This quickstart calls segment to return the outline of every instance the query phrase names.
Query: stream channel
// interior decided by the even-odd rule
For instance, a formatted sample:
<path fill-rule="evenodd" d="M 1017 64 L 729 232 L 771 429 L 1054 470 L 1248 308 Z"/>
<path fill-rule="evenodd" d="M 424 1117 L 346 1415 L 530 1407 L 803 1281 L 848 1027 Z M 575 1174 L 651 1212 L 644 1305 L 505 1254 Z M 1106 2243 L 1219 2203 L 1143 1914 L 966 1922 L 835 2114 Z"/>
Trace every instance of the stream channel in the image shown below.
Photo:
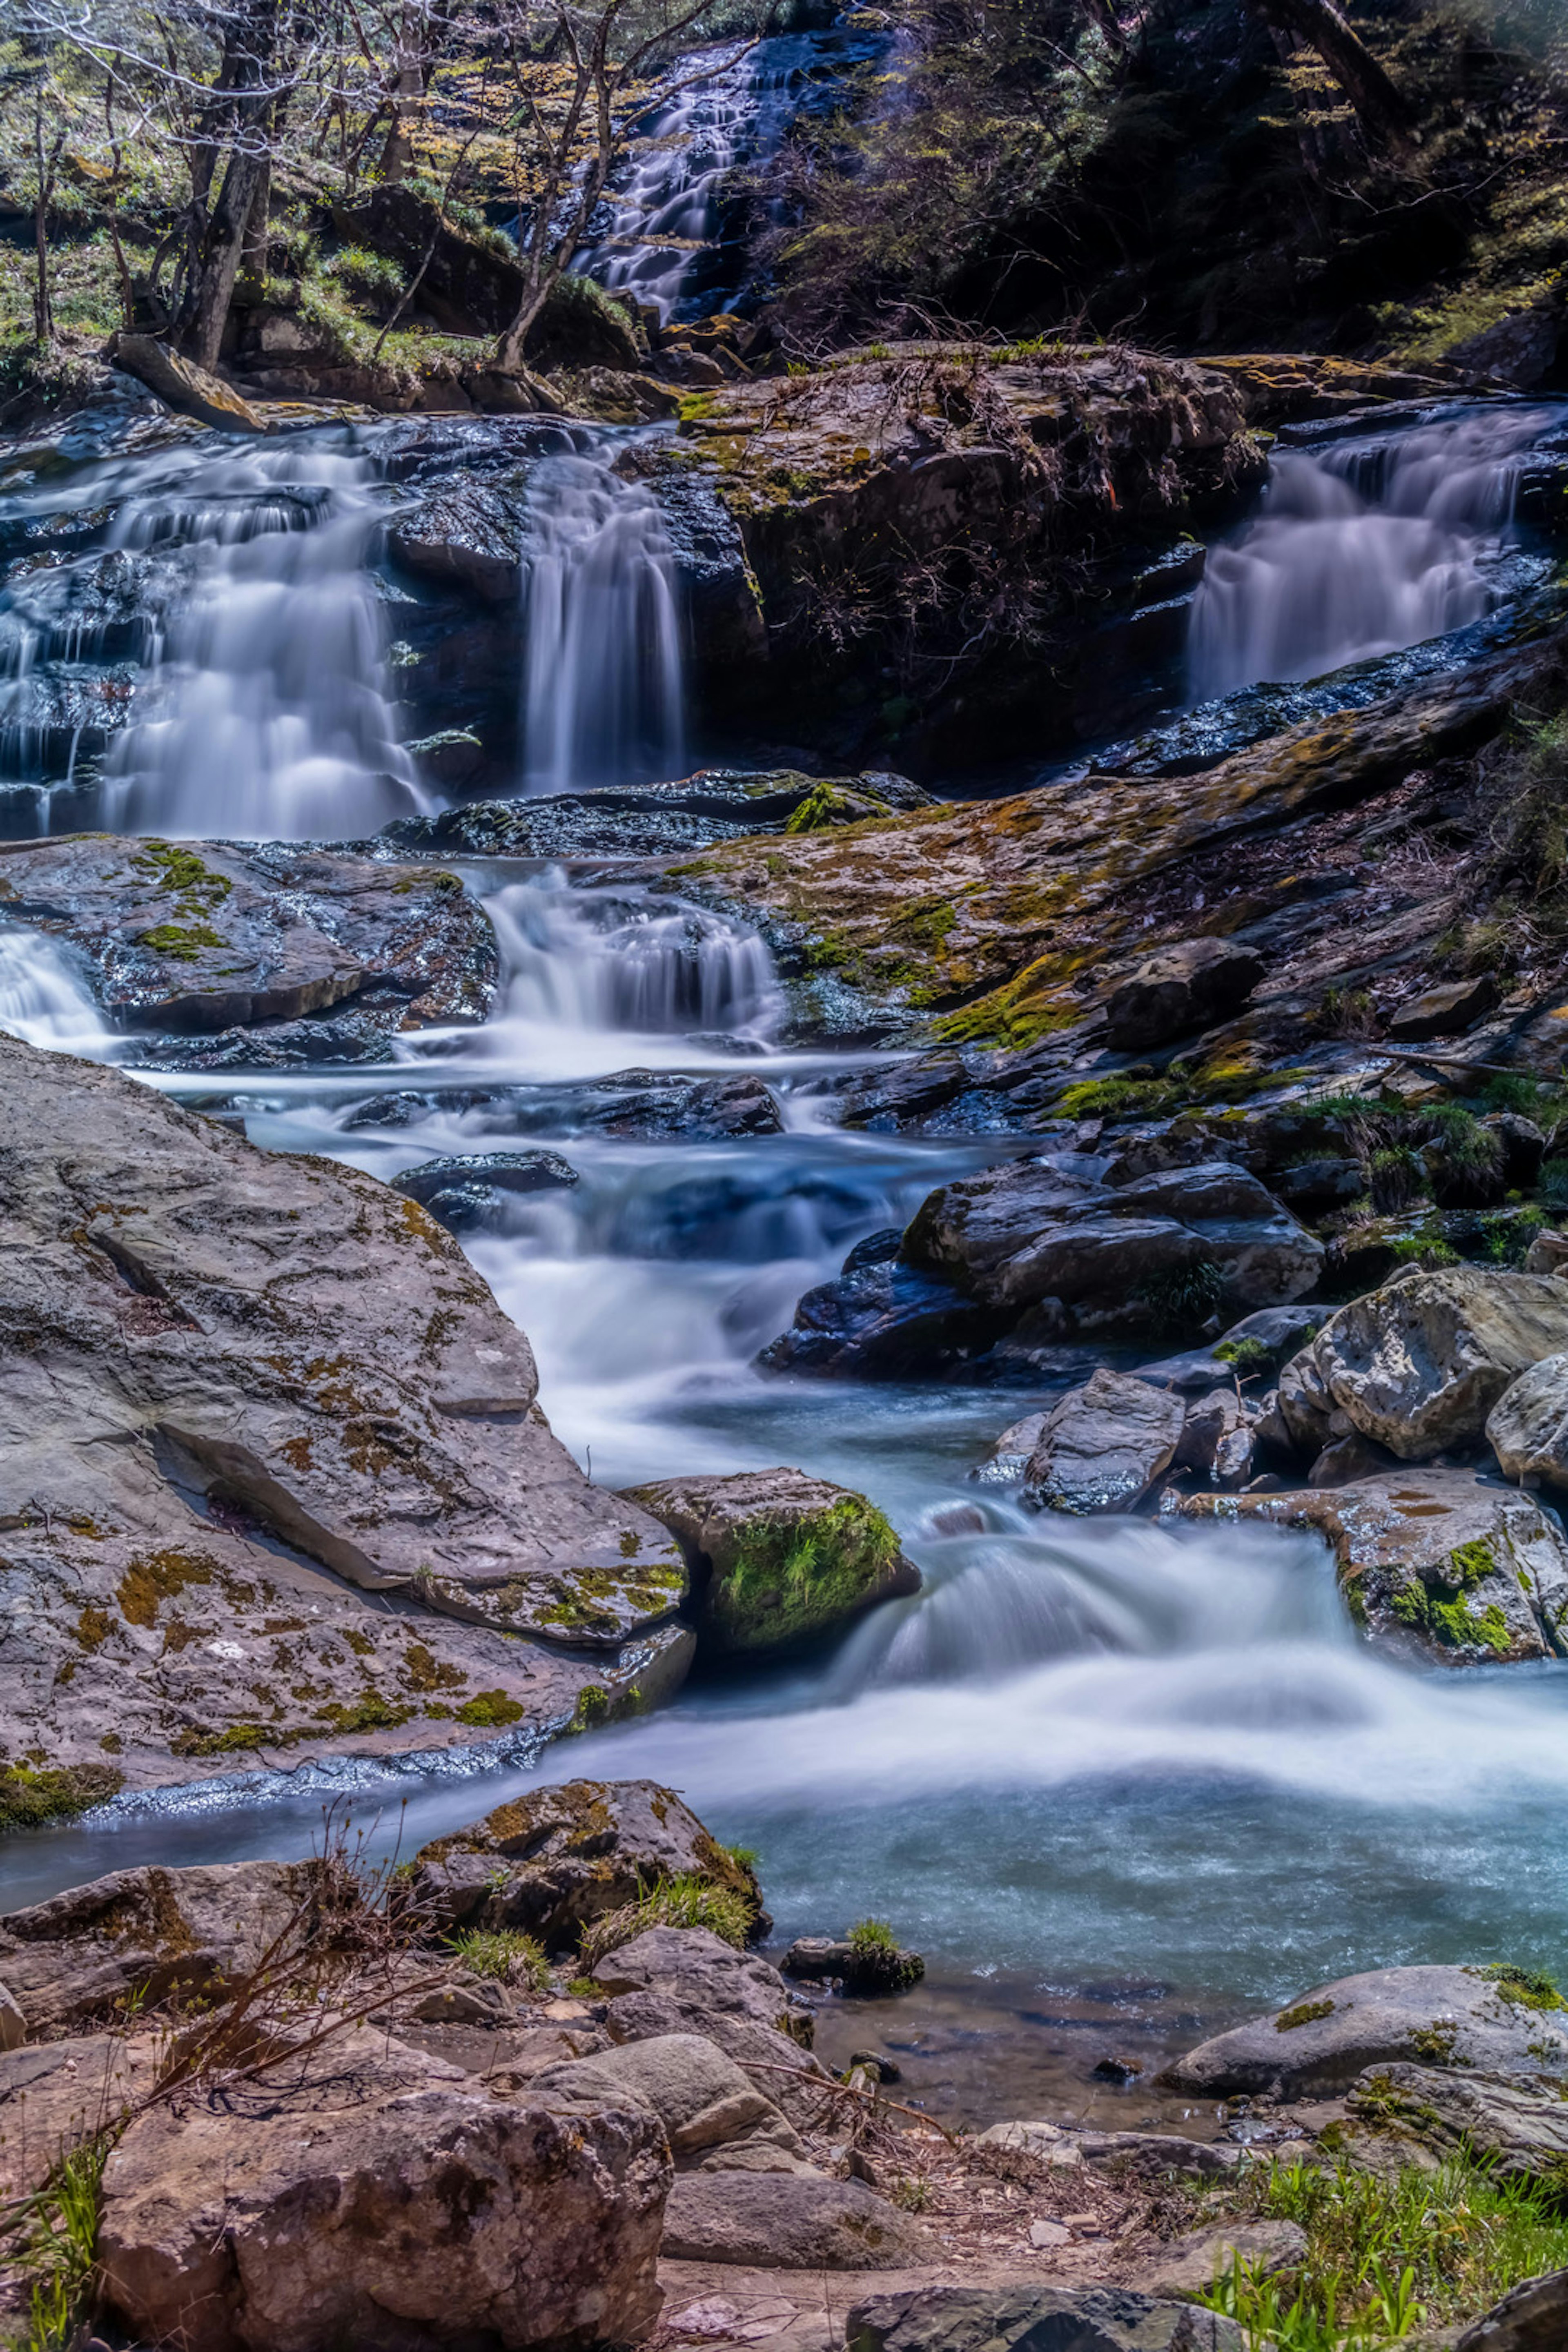
<path fill-rule="evenodd" d="M 518 862 L 464 869 L 493 914 L 506 976 L 486 1027 L 409 1035 L 384 1066 L 222 1076 L 256 1144 L 331 1154 L 384 1178 L 430 1156 L 549 1141 L 581 1172 L 575 1191 L 521 1198 L 465 1245 L 535 1348 L 551 1423 L 602 1484 L 789 1463 L 868 1492 L 892 1517 L 926 1579 L 921 1595 L 879 1611 L 829 1653 L 748 1677 L 695 1683 L 662 1714 L 472 1772 L 310 1769 L 256 1796 L 220 1785 L 11 1842 L 0 1867 L 5 1909 L 118 1865 L 307 1852 L 331 1790 L 353 1789 L 357 1817 L 406 1853 L 539 1777 L 651 1776 L 678 1787 L 720 1837 L 753 1846 L 780 1939 L 880 1915 L 928 1958 L 925 1987 L 897 2004 L 826 2006 L 818 2043 L 830 2061 L 873 2041 L 899 2057 L 908 2090 L 946 2114 L 1178 2115 L 1152 2091 L 1090 2081 L 1108 2053 L 1150 2062 L 1236 2017 L 1356 1968 L 1500 1957 L 1560 1970 L 1568 1908 L 1568 1665 L 1423 1675 L 1371 1654 L 1349 1626 L 1321 1546 L 1279 1533 L 1031 1516 L 968 1478 L 1002 1426 L 1039 1402 L 1028 1391 L 816 1383 L 761 1376 L 751 1360 L 858 1240 L 906 1220 L 932 1186 L 1023 1147 L 1017 1138 L 881 1136 L 835 1128 L 824 1084 L 852 1057 L 790 1040 L 784 1000 L 762 942 L 714 916 L 616 881 L 600 860 L 592 881 Z M 380 457 L 397 427 L 312 426 L 256 446 L 187 429 L 67 441 L 54 467 L 0 478 L 0 522 L 13 534 L 78 513 L 90 545 L 137 559 L 142 617 L 89 642 L 59 618 L 70 552 L 0 603 L 0 772 L 11 834 L 75 829 L 343 840 L 437 801 L 404 748 L 380 541 L 396 488 Z M 1298 436 L 1279 457 L 1261 509 L 1213 551 L 1191 624 L 1189 694 L 1194 705 L 1364 662 L 1460 660 L 1551 567 L 1512 522 L 1520 460 L 1568 422 L 1563 404 L 1497 403 Z M 616 437 L 583 426 L 540 463 L 523 675 L 524 789 L 681 772 L 680 621 L 657 509 L 609 470 Z M 608 1140 L 595 1131 L 596 1082 L 626 1070 L 763 1077 L 781 1106 L 784 1131 L 720 1140 Z M 36 1043 L 112 1059 L 121 1055 L 61 950 L 18 929 L 0 934 L 0 1024 Z M 135 709 L 96 767 L 48 756 L 26 689 L 40 662 L 119 661 Z M 641 280 L 679 307 L 682 263 L 650 247 Z M 177 1097 L 213 1098 L 212 1077 L 142 1073 Z M 701 235 L 662 181 L 647 209 Z"/>

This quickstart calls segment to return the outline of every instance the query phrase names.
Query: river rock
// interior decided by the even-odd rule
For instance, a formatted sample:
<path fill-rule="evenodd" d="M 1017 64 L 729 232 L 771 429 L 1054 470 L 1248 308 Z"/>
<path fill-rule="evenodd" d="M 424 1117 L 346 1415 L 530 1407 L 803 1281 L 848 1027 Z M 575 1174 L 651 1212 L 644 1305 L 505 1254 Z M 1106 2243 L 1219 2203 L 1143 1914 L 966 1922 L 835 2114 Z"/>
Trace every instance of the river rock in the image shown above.
<path fill-rule="evenodd" d="M 728 1077 L 692 1079 L 646 1071 L 624 1071 L 595 1082 L 592 1090 L 573 1106 L 573 1132 L 639 1139 L 721 1140 L 735 1137 L 780 1133 L 784 1124 L 776 1099 L 761 1078 L 745 1073 Z"/>
<path fill-rule="evenodd" d="M 1061 1157 L 1046 1157 L 1005 1164 L 941 1188 L 923 1202 L 904 1235 L 903 1257 L 921 1272 L 950 1282 L 984 1305 L 1017 1314 L 1047 1299 L 1059 1300 L 1081 1323 L 1151 1320 L 1163 1286 L 1201 1266 L 1214 1266 L 1229 1298 L 1250 1307 L 1286 1305 L 1314 1286 L 1321 1262 L 1321 1244 L 1282 1211 L 1251 1173 L 1224 1160 L 1159 1171 L 1114 1187 L 1100 1183 Z"/>
<path fill-rule="evenodd" d="M 1135 1378 L 1100 1369 L 1083 1387 L 1069 1391 L 1047 1414 L 1026 1472 L 1025 1497 L 1045 1508 L 1083 1514 L 1131 1510 L 1147 1495 L 1173 1458 L 1183 1433 L 1184 1414 L 1182 1400 Z"/>
<path fill-rule="evenodd" d="M 1542 1483 L 1559 1489 L 1568 1487 L 1568 1351 L 1542 1358 L 1507 1387 L 1487 1418 L 1485 1432 L 1506 1477 Z"/>
<path fill-rule="evenodd" d="M 907 1265 L 879 1257 L 870 1264 L 860 1264 L 802 1295 L 792 1327 L 761 1351 L 756 1362 L 763 1370 L 831 1377 L 898 1380 L 937 1375 L 980 1357 L 1006 1327 L 1008 1318 L 969 1298 L 949 1283 L 935 1280 Z"/>
<path fill-rule="evenodd" d="M 1219 1387 L 1188 1403 L 1173 1465 L 1198 1473 L 1217 1488 L 1243 1486 L 1254 1467 L 1256 1409 L 1244 1403 L 1234 1387 Z"/>
<path fill-rule="evenodd" d="M 1111 2285 L 1082 2288 L 1023 2283 L 977 2285 L 940 2285 L 868 2299 L 851 2308 L 846 2325 L 847 2352 L 1243 2352 L 1244 2334 L 1234 2320 L 1196 2309 L 1191 2303 Z"/>
<path fill-rule="evenodd" d="M 795 769 L 751 772 L 712 767 L 677 782 L 608 787 L 570 794 L 474 802 L 431 815 L 399 818 L 383 829 L 384 839 L 414 856 L 500 856 L 545 857 L 654 856 L 747 836 L 779 826 L 795 831 L 885 816 L 895 811 L 932 805 L 931 797 L 907 779 L 881 772 L 824 779 Z"/>
<path fill-rule="evenodd" d="M 689 1569 L 700 1651 L 717 1655 L 764 1654 L 841 1626 L 878 1601 L 919 1591 L 920 1572 L 901 1553 L 895 1532 L 882 1513 L 863 1496 L 789 1468 L 669 1480 L 629 1490 L 626 1498 L 657 1519 L 679 1540 Z"/>
<path fill-rule="evenodd" d="M 1117 1052 L 1137 1053 L 1207 1027 L 1240 1009 L 1263 977 L 1264 961 L 1254 950 L 1239 942 L 1222 939 L 1205 938 L 1172 943 L 1149 958 L 1112 992 L 1106 1006 L 1110 1046 Z"/>
<path fill-rule="evenodd" d="M 393 1190 L 418 1202 L 447 1230 L 458 1234 L 485 1224 L 503 1205 L 508 1197 L 573 1187 L 580 1181 L 578 1171 L 556 1153 L 542 1150 L 521 1152 L 501 1152 L 441 1158 L 419 1164 L 393 1179 Z"/>
<path fill-rule="evenodd" d="M 1528 2281 L 1514 2289 L 1459 2336 L 1455 2352 L 1558 2352 L 1568 2337 L 1568 2268 Z"/>
<path fill-rule="evenodd" d="M 1563 1277 L 1568 1275 L 1568 1233 L 1558 1230 L 1546 1230 L 1533 1236 L 1525 1256 L 1524 1270 L 1531 1274 Z"/>
<path fill-rule="evenodd" d="M 316 1920 L 324 1885 L 319 1863 L 248 1862 L 174 1869 L 153 1865 L 119 1871 L 0 1918 L 0 1969 L 31 2034 L 54 2033 L 99 2018 L 139 1991 L 142 2010 L 154 2008 L 174 1995 L 187 2003 L 242 1987 L 276 1938 L 296 1920 Z M 313 1933 L 329 1932 L 324 1914 Z"/>
<path fill-rule="evenodd" d="M 780 2270 L 873 2270 L 896 2268 L 939 2260 L 938 2245 L 918 2222 L 856 2179 L 836 2180 L 819 2174 L 707 2170 L 677 2174 L 667 2202 L 661 2251 L 667 2259 L 738 2264 Z"/>
<path fill-rule="evenodd" d="M 1280 1376 L 1280 1408 L 1298 1443 L 1311 1452 L 1345 1429 L 1332 1426 L 1333 1414 L 1405 1461 L 1423 1461 L 1446 1449 L 1479 1442 L 1490 1410 L 1520 1374 L 1544 1358 L 1568 1348 L 1568 1290 L 1547 1276 L 1461 1266 L 1406 1272 L 1339 1310 Z"/>
<path fill-rule="evenodd" d="M 1229 1327 L 1211 1347 L 1184 1351 L 1137 1367 L 1139 1378 L 1196 1398 L 1220 1386 L 1260 1382 L 1284 1360 L 1295 1355 L 1321 1326 L 1329 1310 L 1307 1305 L 1261 1309 Z"/>
<path fill-rule="evenodd" d="M 560 2117 L 542 2106 L 491 2100 L 451 2069 L 369 2033 L 332 2052 L 330 2102 L 314 2078 L 284 2073 L 155 2107 L 131 2123 L 105 2167 L 98 2248 L 105 2305 L 136 2340 L 181 2343 L 188 2352 L 327 2352 L 342 2343 L 380 2341 L 387 2330 L 426 2343 L 576 2352 L 643 2334 L 659 2309 L 655 2262 L 671 2160 L 658 2118 L 640 2102 Z"/>
<path fill-rule="evenodd" d="M 123 839 L 96 834 L 0 845 L 0 911 L 75 949 L 98 1001 L 115 1024 L 205 1034 L 255 1023 L 290 1022 L 353 998 L 383 1000 L 393 1007 L 392 1026 L 482 1021 L 490 1008 L 499 970 L 495 940 L 484 910 L 455 876 L 429 867 L 359 858 L 310 846 Z"/>
<path fill-rule="evenodd" d="M 558 2114 L 578 2114 L 640 2103 L 657 2115 L 666 2132 L 678 2171 L 809 2172 L 805 2145 L 778 2106 L 711 2041 L 697 2033 L 656 2036 L 547 2069 L 531 2078 L 529 2098 Z"/>
<path fill-rule="evenodd" d="M 1352 1976 L 1304 1991 L 1274 2015 L 1256 2020 L 1204 2042 L 1165 2069 L 1162 2083 L 1205 2098 L 1241 2095 L 1332 2096 L 1346 2091 L 1364 2069 L 1401 2062 L 1509 2072 L 1568 2074 L 1568 2013 L 1542 2011 L 1518 1997 L 1519 1978 L 1487 1967 L 1411 1966 Z"/>
<path fill-rule="evenodd" d="M 616 1782 L 575 1780 L 527 1791 L 469 1826 L 425 1845 L 415 1857 L 414 1882 L 418 1899 L 446 1924 L 521 1929 L 555 1949 L 574 1942 L 580 1929 L 672 1876 L 695 1876 L 749 1897 L 752 1882 L 674 1792 L 648 1780 Z"/>
<path fill-rule="evenodd" d="M 1559 2184 L 1568 2165 L 1568 2113 L 1560 2084 L 1520 2075 L 1397 2063 L 1372 2067 L 1357 2077 L 1347 2101 L 1352 2116 L 1376 2130 L 1394 2130 L 1445 2159 L 1457 2156 L 1484 2168 L 1491 2178 Z M 1568 2061 L 1568 2049 L 1553 2051 L 1560 2063 Z M 1545 2036 L 1542 2048 L 1554 2046 Z"/>
<path fill-rule="evenodd" d="M 1447 1666 L 1545 1658 L 1568 1653 L 1568 1540 L 1558 1522 L 1530 1496 L 1479 1480 L 1466 1471 L 1399 1471 L 1341 1486 L 1231 1496 L 1200 1495 L 1182 1498 L 1175 1507 L 1182 1517 L 1259 1518 L 1322 1534 L 1334 1549 L 1340 1585 L 1353 1619 L 1377 1643 Z"/>
<path fill-rule="evenodd" d="M 0 1655 L 0 1820 L 41 1819 L 117 1788 L 335 1752 L 469 1744 L 521 1725 L 567 1721 L 586 1688 L 602 1712 L 634 1683 L 651 1700 L 690 1645 L 672 1619 L 686 1583 L 681 1558 L 657 1521 L 589 1485 L 537 1411 L 531 1352 L 457 1246 L 416 1204 L 344 1166 L 265 1152 L 112 1069 L 44 1054 L 0 1035 L 0 1213 L 7 1244 L 1 1514 L 11 1529 L 0 1574 L 0 1610 L 12 1632 Z M 605 1647 L 601 1674 L 508 1633 Z M 353 1586 L 405 1596 L 396 1613 L 355 1596 Z M 33 1781 L 4 1768 L 22 1750 Z M 250 1540 L 257 1524 L 281 1545 Z"/>
<path fill-rule="evenodd" d="M 764 2026 L 795 2044 L 795 2063 L 805 2064 L 802 2053 L 810 2045 L 810 2012 L 796 2001 L 778 1970 L 754 1954 L 741 1952 L 708 1929 L 649 1928 L 597 1963 L 597 1979 L 612 1998 L 611 2032 L 620 1995 L 649 1994 L 668 2000 L 692 2015 L 710 2018 L 722 2046 L 728 2047 L 717 2029 L 726 2018 Z"/>
<path fill-rule="evenodd" d="M 1026 1416 L 1006 1427 L 996 1440 L 989 1455 L 969 1472 L 970 1478 L 977 1484 L 1005 1486 L 1021 1485 L 1046 1425 L 1049 1412 L 1042 1411 Z"/>

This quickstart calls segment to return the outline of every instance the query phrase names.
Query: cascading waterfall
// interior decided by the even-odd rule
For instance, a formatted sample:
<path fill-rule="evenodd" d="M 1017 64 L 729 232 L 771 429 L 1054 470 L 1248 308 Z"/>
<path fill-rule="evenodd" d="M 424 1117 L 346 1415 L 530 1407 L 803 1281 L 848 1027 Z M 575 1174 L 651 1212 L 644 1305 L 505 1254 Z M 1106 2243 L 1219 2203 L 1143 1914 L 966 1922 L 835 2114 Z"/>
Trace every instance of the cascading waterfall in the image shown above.
<path fill-rule="evenodd" d="M 103 774 L 103 817 L 119 831 L 292 839 L 363 835 L 424 806 L 385 686 L 379 613 L 367 560 L 380 514 L 370 495 L 374 462 L 363 455 L 292 443 L 213 458 L 167 493 L 127 500 L 113 537 L 121 550 L 179 553 L 185 582 L 153 653 L 144 712 L 116 739 Z"/>
<path fill-rule="evenodd" d="M 1508 540 L 1522 457 L 1558 413 L 1515 406 L 1436 417 L 1408 432 L 1282 450 L 1275 457 L 1260 513 L 1233 542 L 1212 551 L 1194 606 L 1188 658 L 1192 697 L 1201 702 L 1259 681 L 1301 681 L 1460 629 L 1492 610 L 1498 593 L 1490 577 Z"/>
<path fill-rule="evenodd" d="M 522 723 L 526 789 L 542 794 L 678 776 L 682 771 L 683 707 L 681 646 L 672 543 L 661 510 L 647 485 L 618 476 L 614 464 L 627 436 L 606 435 L 600 446 L 541 458 L 530 479 L 522 615 L 525 648 Z"/>
<path fill-rule="evenodd" d="M 778 1020 L 783 1003 L 768 951 L 757 936 L 721 917 L 683 904 L 608 890 L 574 890 L 558 875 L 508 887 L 487 900 L 502 948 L 506 975 L 496 1026 L 499 1038 L 513 1029 L 563 1030 L 575 1038 L 609 1033 L 686 1040 L 694 1032 L 721 1033 L 763 1042 Z"/>
<path fill-rule="evenodd" d="M 70 1053 L 96 1059 L 112 1058 L 115 1042 L 68 950 L 46 935 L 20 928 L 0 928 L 0 1030 L 44 1050 Z"/>

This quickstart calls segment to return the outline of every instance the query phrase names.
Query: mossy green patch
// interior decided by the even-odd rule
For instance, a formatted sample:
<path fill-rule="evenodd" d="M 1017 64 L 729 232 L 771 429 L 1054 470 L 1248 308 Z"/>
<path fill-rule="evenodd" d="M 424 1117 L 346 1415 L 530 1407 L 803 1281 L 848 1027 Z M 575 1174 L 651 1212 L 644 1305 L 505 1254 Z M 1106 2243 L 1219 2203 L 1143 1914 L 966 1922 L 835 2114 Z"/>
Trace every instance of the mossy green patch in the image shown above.
<path fill-rule="evenodd" d="M 114 1796 L 124 1787 L 125 1776 L 119 1769 L 106 1765 L 89 1764 L 55 1769 L 33 1769 L 23 1764 L 0 1769 L 0 1834 L 69 1820 Z"/>
<path fill-rule="evenodd" d="M 1282 2032 L 1292 2032 L 1331 2015 L 1336 2006 L 1331 1999 L 1325 1998 L 1318 2000 L 1300 2003 L 1279 2013 L 1274 2020 L 1276 2031 Z"/>
<path fill-rule="evenodd" d="M 487 1728 L 500 1728 L 520 1721 L 525 1714 L 524 1706 L 498 1688 L 479 1693 L 456 1710 L 456 1719 L 470 1727 Z"/>
<path fill-rule="evenodd" d="M 887 1576 L 899 1557 L 898 1537 L 884 1515 L 862 1496 L 847 1495 L 818 1512 L 750 1523 L 733 1538 L 729 1558 L 706 1597 L 708 1616 L 721 1646 L 735 1650 L 762 1650 L 790 1643 L 834 1623 L 863 1603 Z"/>

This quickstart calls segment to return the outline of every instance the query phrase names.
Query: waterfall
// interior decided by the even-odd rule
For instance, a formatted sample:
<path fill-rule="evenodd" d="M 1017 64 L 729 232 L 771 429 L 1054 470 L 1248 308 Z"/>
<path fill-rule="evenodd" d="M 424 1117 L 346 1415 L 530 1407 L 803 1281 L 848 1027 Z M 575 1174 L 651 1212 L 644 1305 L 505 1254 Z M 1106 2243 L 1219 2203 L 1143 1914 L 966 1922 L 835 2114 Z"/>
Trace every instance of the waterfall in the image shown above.
<path fill-rule="evenodd" d="M 33 1046 L 99 1059 L 111 1058 L 115 1042 L 68 951 L 47 936 L 26 928 L 0 929 L 0 1030 Z"/>
<path fill-rule="evenodd" d="M 1499 600 L 1491 577 L 1509 538 L 1521 459 L 1555 412 L 1516 407 L 1468 411 L 1429 421 L 1395 437 L 1362 435 L 1339 444 L 1282 450 L 1274 460 L 1261 510 L 1234 541 L 1213 551 L 1194 605 L 1189 652 L 1192 698 L 1204 701 L 1260 681 L 1300 681 L 1444 635 L 1483 617 Z"/>
<path fill-rule="evenodd" d="M 682 772 L 682 671 L 673 549 L 661 510 L 647 486 L 617 476 L 613 461 L 626 436 L 605 435 L 598 446 L 540 459 L 530 479 L 527 509 L 529 541 L 522 588 L 525 650 L 522 728 L 526 789 L 539 794 L 656 780 Z"/>
<path fill-rule="evenodd" d="M 129 499 L 115 529 L 114 545 L 155 555 L 177 552 L 184 587 L 153 648 L 144 710 L 115 741 L 104 771 L 103 819 L 120 831 L 294 839 L 365 834 L 423 805 L 386 690 L 378 605 L 367 559 L 380 517 L 369 491 L 374 470 L 368 457 L 293 443 L 216 457 L 165 494 Z"/>

